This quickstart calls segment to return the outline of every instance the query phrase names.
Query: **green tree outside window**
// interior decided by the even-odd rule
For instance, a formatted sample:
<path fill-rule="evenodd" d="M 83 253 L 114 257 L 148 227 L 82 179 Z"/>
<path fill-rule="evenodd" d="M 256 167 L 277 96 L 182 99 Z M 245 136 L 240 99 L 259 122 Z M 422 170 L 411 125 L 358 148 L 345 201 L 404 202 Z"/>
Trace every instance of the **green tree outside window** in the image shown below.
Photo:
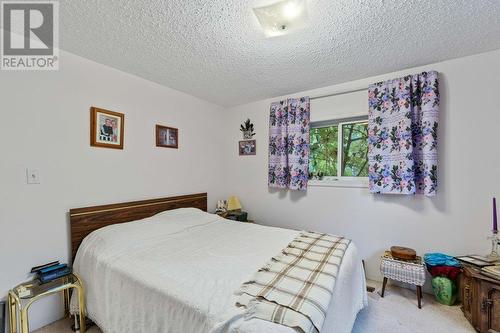
<path fill-rule="evenodd" d="M 316 177 L 331 176 L 336 177 L 340 176 L 349 177 L 368 177 L 368 127 L 366 122 L 354 122 L 352 123 L 336 124 L 331 126 L 323 127 L 311 128 L 310 135 L 310 149 L 309 170 L 310 176 Z M 342 130 L 342 156 L 340 156 L 339 141 L 339 130 Z M 340 169 L 340 173 L 338 169 L 339 163 L 339 158 L 341 158 Z"/>

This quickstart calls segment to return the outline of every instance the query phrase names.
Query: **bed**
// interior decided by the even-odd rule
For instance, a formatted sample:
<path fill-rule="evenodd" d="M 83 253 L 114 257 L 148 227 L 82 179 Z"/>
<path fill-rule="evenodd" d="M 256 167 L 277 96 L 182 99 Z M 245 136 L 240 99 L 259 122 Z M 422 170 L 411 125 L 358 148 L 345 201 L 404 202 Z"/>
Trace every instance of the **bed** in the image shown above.
<path fill-rule="evenodd" d="M 71 229 L 75 273 L 82 279 L 86 290 L 87 315 L 106 333 L 153 332 L 267 333 L 294 333 L 294 329 L 256 318 L 248 320 L 243 317 L 243 309 L 235 306 L 235 290 L 273 256 L 281 251 L 300 231 L 263 226 L 227 220 L 213 214 L 206 213 L 206 193 L 197 194 L 120 204 L 74 209 L 70 211 Z M 346 252 L 340 268 L 325 322 L 321 331 L 328 333 L 346 333 L 351 331 L 357 314 L 367 303 L 364 271 L 355 245 L 351 244 Z"/>

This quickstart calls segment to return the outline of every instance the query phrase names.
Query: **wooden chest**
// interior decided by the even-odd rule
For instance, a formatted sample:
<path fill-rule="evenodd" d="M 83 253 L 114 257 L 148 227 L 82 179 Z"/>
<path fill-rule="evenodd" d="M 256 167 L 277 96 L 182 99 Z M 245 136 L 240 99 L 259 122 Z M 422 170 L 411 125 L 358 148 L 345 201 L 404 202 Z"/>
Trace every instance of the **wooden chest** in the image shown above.
<path fill-rule="evenodd" d="M 460 292 L 462 300 L 462 310 L 465 316 L 471 323 L 478 332 L 485 333 L 500 333 L 500 281 L 488 277 L 480 274 L 478 269 L 471 266 L 464 266 L 463 274 L 461 275 Z"/>

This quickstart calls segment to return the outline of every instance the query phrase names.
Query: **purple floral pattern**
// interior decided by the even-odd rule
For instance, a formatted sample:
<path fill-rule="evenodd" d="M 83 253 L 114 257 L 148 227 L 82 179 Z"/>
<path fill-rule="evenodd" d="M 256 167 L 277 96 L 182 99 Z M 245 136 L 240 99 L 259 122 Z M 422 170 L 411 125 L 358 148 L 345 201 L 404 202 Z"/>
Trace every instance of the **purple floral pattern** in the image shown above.
<path fill-rule="evenodd" d="M 293 190 L 306 190 L 308 179 L 309 151 L 310 111 L 310 104 L 308 96 L 298 99 L 290 99 L 283 101 L 272 103 L 270 109 L 269 152 L 269 164 L 268 181 L 269 187 L 286 188 Z"/>
<path fill-rule="evenodd" d="M 432 196 L 436 195 L 437 181 L 437 137 L 439 102 L 438 72 L 431 71 L 370 85 L 368 92 L 369 104 L 369 153 L 369 186 L 372 193 L 414 194 L 417 193 Z"/>

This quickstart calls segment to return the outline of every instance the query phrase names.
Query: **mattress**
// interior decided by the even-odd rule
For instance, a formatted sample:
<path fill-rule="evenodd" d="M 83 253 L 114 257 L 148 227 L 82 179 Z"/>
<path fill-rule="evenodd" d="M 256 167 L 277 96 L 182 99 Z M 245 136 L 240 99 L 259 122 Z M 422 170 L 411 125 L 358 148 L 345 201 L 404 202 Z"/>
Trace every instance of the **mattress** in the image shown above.
<path fill-rule="evenodd" d="M 80 276 L 85 286 L 88 317 L 94 321 L 105 333 L 169 332 L 250 333 L 294 333 L 294 329 L 258 319 L 244 320 L 244 309 L 235 306 L 236 298 L 235 291 L 272 257 L 277 254 L 298 235 L 297 231 L 232 221 L 192 208 L 182 208 L 161 213 L 147 219 L 108 226 L 95 231 L 84 239 L 78 251 L 74 264 L 74 272 Z M 367 303 L 364 272 L 355 244 L 350 245 L 341 265 L 332 299 L 322 332 L 350 333 L 357 314 Z"/>

